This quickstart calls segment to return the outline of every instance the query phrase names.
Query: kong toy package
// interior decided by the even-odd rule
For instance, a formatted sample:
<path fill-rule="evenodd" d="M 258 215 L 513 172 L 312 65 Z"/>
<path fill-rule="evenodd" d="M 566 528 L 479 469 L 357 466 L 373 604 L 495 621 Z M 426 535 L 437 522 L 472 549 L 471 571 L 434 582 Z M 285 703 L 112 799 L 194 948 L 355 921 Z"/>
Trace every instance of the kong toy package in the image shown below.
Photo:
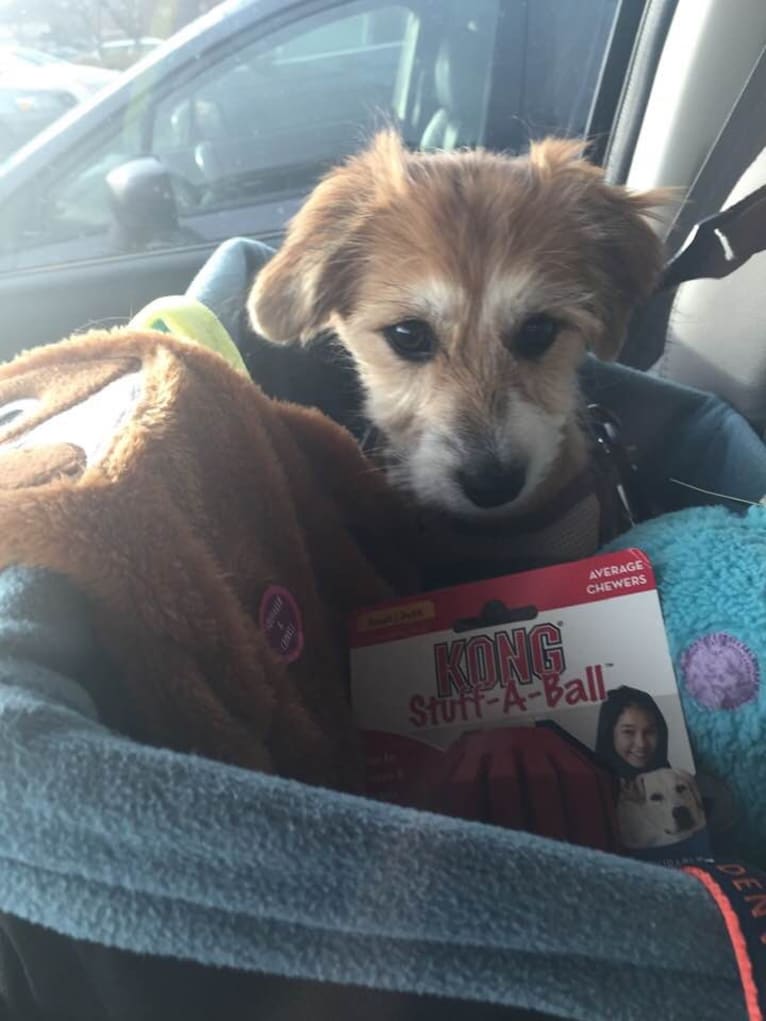
<path fill-rule="evenodd" d="M 558 566 L 437 591 L 361 610 L 354 615 L 350 627 L 352 704 L 363 739 L 369 795 L 401 804 L 529 831 L 564 840 L 659 861 L 674 862 L 709 855 L 706 823 L 651 564 L 639 549 L 631 549 Z"/>

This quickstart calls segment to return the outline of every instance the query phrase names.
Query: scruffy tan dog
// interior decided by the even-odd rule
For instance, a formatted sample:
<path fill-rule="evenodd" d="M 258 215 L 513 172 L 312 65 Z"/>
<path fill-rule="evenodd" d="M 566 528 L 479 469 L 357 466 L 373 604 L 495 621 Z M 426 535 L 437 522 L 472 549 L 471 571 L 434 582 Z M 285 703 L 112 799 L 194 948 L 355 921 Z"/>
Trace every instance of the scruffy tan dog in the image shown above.
<path fill-rule="evenodd" d="M 353 356 L 366 392 L 366 412 L 378 435 L 390 481 L 410 492 L 419 504 L 473 519 L 535 513 L 584 464 L 585 450 L 576 373 L 587 349 L 606 359 L 618 352 L 631 308 L 651 293 L 661 265 L 661 246 L 644 218 L 662 197 L 656 193 L 634 194 L 606 183 L 600 170 L 581 158 L 581 143 L 551 139 L 533 145 L 528 155 L 514 158 L 483 151 L 425 154 L 407 152 L 395 133 L 383 132 L 367 150 L 327 175 L 291 223 L 284 246 L 257 278 L 248 307 L 255 329 L 274 343 L 307 338 L 330 326 Z"/>

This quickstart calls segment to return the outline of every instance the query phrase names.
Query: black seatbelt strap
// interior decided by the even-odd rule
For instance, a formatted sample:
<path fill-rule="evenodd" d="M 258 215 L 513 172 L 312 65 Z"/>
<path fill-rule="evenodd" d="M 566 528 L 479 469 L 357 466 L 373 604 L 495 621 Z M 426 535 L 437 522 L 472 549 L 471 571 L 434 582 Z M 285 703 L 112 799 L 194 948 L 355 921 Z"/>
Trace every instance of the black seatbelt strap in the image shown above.
<path fill-rule="evenodd" d="M 766 143 L 764 135 L 763 105 L 766 94 L 766 47 L 764 47 L 690 188 L 684 203 L 678 211 L 666 236 L 666 242 L 670 250 L 678 248 L 685 240 L 697 222 L 717 212 L 746 169 L 760 153 Z"/>
<path fill-rule="evenodd" d="M 669 230 L 666 241 L 670 251 L 684 242 L 683 247 L 667 264 L 654 297 L 635 316 L 620 360 L 625 364 L 641 369 L 649 369 L 663 353 L 673 299 L 672 288 L 685 281 L 706 277 L 721 278 L 734 271 L 755 253 L 766 249 L 766 201 L 763 188 L 722 212 L 716 212 L 746 169 L 761 152 L 766 142 L 763 130 L 763 98 L 766 93 L 766 48 L 764 48 L 701 168 Z"/>
<path fill-rule="evenodd" d="M 741 266 L 753 255 L 766 249 L 766 184 L 731 207 L 702 221 L 694 227 L 685 245 L 667 264 L 657 287 L 657 292 L 673 288 L 686 281 L 704 278 L 723 278 Z"/>

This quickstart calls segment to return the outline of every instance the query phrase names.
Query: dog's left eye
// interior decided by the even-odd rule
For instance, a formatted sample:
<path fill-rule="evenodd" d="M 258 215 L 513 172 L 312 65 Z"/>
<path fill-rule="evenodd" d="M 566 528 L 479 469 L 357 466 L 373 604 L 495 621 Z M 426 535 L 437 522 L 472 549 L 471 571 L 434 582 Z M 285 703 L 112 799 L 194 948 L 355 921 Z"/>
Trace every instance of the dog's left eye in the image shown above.
<path fill-rule="evenodd" d="M 561 325 L 557 320 L 546 314 L 541 313 L 531 316 L 523 322 L 520 327 L 511 338 L 510 349 L 518 356 L 527 359 L 536 359 L 543 355 L 554 343 Z"/>
<path fill-rule="evenodd" d="M 430 326 L 424 321 L 411 319 L 386 327 L 382 332 L 389 345 L 403 358 L 414 361 L 426 361 L 433 357 L 437 345 L 436 338 Z"/>

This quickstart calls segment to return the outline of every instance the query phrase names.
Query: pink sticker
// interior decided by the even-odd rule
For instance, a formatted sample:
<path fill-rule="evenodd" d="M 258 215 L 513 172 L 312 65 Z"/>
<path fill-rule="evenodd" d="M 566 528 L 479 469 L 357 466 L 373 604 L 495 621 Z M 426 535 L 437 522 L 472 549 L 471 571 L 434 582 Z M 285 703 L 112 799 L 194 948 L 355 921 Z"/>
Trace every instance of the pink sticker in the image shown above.
<path fill-rule="evenodd" d="M 259 618 L 260 626 L 272 651 L 286 662 L 291 663 L 300 658 L 304 645 L 304 637 L 301 614 L 296 600 L 285 588 L 278 586 L 270 586 L 263 595 L 260 606 Z"/>

